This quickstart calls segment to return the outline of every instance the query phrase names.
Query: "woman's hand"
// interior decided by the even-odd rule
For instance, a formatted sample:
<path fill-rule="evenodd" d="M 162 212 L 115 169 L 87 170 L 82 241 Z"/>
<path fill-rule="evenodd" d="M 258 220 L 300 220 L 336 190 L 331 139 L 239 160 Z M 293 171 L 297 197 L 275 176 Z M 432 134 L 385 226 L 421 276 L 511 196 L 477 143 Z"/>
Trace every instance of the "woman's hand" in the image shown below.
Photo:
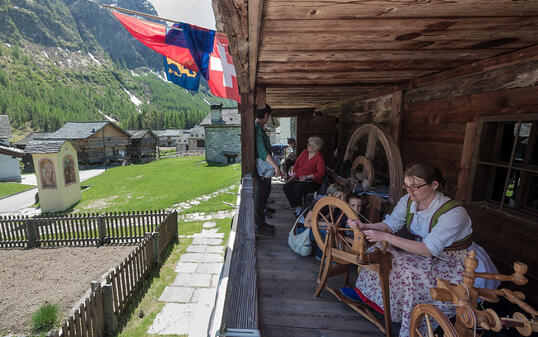
<path fill-rule="evenodd" d="M 309 179 L 313 179 L 313 175 L 307 175 L 299 177 L 299 179 L 297 180 L 304 181 Z"/>
<path fill-rule="evenodd" d="M 367 239 L 371 242 L 386 241 L 386 236 L 387 234 L 388 233 L 375 230 L 365 230 L 364 233 Z"/>
<path fill-rule="evenodd" d="M 366 224 L 365 224 L 359 220 L 349 219 L 348 222 L 349 227 L 353 229 L 363 230 L 367 229 L 367 228 Z"/>

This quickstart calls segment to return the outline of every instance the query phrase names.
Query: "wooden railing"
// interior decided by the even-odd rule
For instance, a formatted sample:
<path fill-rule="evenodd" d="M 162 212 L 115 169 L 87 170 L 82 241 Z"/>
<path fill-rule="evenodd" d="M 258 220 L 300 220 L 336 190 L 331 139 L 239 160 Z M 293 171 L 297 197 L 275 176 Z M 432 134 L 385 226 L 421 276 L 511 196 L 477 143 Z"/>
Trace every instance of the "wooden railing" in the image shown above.
<path fill-rule="evenodd" d="M 222 316 L 219 329 L 220 335 L 232 329 L 251 330 L 258 330 L 258 313 L 255 239 L 253 188 L 253 181 L 249 174 L 243 178 L 240 196 L 241 199 L 238 214 L 236 231 L 229 268 L 229 277 L 226 289 Z"/>

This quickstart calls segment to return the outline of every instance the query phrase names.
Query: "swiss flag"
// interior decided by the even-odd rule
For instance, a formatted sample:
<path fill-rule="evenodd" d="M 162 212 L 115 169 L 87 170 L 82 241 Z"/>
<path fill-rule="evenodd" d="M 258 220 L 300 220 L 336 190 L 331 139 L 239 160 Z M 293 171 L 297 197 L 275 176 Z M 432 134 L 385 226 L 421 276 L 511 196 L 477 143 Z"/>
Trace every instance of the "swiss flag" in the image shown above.
<path fill-rule="evenodd" d="M 236 72 L 233 64 L 233 60 L 229 53 L 228 48 L 229 43 L 227 37 L 217 34 L 214 39 L 214 47 L 210 58 L 209 73 L 209 79 L 208 83 L 210 90 L 215 96 L 232 99 L 239 103 L 241 102 Z"/>

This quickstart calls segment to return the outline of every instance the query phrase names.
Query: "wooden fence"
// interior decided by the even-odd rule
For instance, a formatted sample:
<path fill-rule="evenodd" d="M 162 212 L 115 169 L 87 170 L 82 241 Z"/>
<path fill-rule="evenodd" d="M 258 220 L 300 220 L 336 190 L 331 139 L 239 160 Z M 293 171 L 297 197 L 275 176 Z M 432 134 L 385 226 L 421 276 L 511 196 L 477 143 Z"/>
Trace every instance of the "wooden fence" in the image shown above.
<path fill-rule="evenodd" d="M 35 245 L 72 245 L 79 246 L 120 243 L 137 245 L 127 258 L 107 274 L 103 285 L 96 281 L 92 282 L 90 295 L 64 323 L 59 331 L 51 331 L 48 335 L 67 337 L 99 337 L 112 334 L 116 330 L 119 317 L 125 313 L 137 292 L 142 288 L 143 280 L 147 278 L 153 268 L 158 268 L 170 243 L 177 235 L 178 212 L 168 213 L 161 211 L 114 213 L 100 215 L 73 215 L 61 217 L 43 217 L 30 219 L 25 217 L 12 217 L 0 218 L 0 247 L 31 247 Z"/>
<path fill-rule="evenodd" d="M 25 247 L 48 246 L 93 246 L 111 243 L 133 244 L 141 241 L 147 233 L 155 232 L 157 227 L 164 222 L 168 213 L 162 211 L 155 211 L 119 212 L 99 214 L 76 214 L 47 216 L 30 218 L 26 216 L 14 216 L 0 217 L 0 247 Z"/>

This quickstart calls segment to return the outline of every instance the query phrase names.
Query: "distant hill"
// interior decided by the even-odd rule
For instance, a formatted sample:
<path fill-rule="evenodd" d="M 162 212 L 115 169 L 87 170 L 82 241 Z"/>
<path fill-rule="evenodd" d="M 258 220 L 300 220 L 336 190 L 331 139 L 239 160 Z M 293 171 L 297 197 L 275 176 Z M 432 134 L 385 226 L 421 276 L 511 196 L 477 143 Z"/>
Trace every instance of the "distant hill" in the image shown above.
<path fill-rule="evenodd" d="M 162 56 L 154 52 L 133 38 L 112 15 L 109 10 L 101 8 L 95 2 L 64 0 L 3 0 L 0 4 L 0 113 L 9 115 L 15 134 L 20 136 L 30 131 L 54 131 L 67 121 L 83 121 L 113 119 L 119 121 L 121 126 L 129 129 L 144 128 L 191 128 L 210 112 L 206 102 L 223 102 L 225 106 L 234 106 L 235 102 L 215 97 L 210 94 L 206 83 L 202 83 L 199 93 L 192 93 L 164 80 Z M 112 2 L 118 6 L 156 15 L 151 3 L 142 0 L 121 0 Z"/>

